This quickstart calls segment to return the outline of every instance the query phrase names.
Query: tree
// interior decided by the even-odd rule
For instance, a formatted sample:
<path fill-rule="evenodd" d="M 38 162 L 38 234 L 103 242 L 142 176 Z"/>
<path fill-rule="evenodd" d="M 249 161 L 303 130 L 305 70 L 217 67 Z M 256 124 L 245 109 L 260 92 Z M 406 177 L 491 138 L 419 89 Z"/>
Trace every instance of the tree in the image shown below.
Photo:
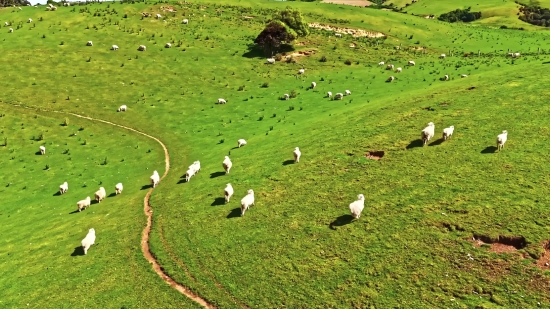
<path fill-rule="evenodd" d="M 289 43 L 293 41 L 296 37 L 295 33 L 290 29 L 283 23 L 279 21 L 271 21 L 265 28 L 258 36 L 255 40 L 254 43 L 264 50 L 267 56 L 271 57 L 279 48 L 283 43 Z"/>
<path fill-rule="evenodd" d="M 308 36 L 310 32 L 309 29 L 309 25 L 305 21 L 301 13 L 298 9 L 293 9 L 288 5 L 285 10 L 277 12 L 273 16 L 273 20 L 282 22 L 286 25 L 291 29 L 296 32 L 297 36 L 302 37 Z"/>
<path fill-rule="evenodd" d="M 0 0 L 0 7 L 9 7 L 14 5 L 17 6 L 26 6 L 31 3 L 30 2 L 26 0 Z"/>

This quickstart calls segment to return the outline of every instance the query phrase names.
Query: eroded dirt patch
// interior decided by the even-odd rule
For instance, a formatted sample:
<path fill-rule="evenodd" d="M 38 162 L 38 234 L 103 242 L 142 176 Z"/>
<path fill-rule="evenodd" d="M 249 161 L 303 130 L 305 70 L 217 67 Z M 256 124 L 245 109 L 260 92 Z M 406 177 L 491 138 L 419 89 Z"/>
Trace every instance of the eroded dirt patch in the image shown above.
<path fill-rule="evenodd" d="M 376 160 L 380 160 L 383 156 L 384 158 L 385 153 L 384 151 L 370 151 L 364 156 L 368 159 Z"/>
<path fill-rule="evenodd" d="M 341 4 L 348 5 L 365 7 L 366 6 L 370 6 L 371 4 L 371 2 L 370 1 L 362 0 L 323 0 L 322 3 L 337 4 Z"/>
<path fill-rule="evenodd" d="M 550 239 L 543 244 L 544 253 L 542 253 L 541 257 L 537 260 L 536 265 L 540 268 L 544 270 L 550 270 Z"/>
<path fill-rule="evenodd" d="M 351 35 L 354 37 L 360 37 L 379 38 L 387 36 L 380 32 L 369 31 L 361 29 L 345 28 L 337 27 L 326 24 L 316 23 L 309 23 L 309 27 L 312 28 L 335 32 L 345 34 Z"/>
<path fill-rule="evenodd" d="M 475 247 L 480 247 L 485 244 L 489 244 L 490 246 L 489 252 L 490 251 L 497 253 L 508 253 L 517 251 L 526 247 L 527 243 L 526 239 L 522 236 L 507 236 L 499 235 L 498 239 L 494 239 L 487 236 L 481 235 L 474 235 L 473 239 Z"/>

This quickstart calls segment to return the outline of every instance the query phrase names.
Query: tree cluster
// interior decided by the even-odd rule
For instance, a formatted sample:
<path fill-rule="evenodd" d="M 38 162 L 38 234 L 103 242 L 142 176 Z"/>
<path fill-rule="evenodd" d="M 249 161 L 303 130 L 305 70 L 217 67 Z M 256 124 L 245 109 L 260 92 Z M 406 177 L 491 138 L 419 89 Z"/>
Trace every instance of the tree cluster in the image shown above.
<path fill-rule="evenodd" d="M 456 22 L 462 21 L 463 22 L 471 22 L 481 18 L 481 12 L 472 12 L 470 11 L 471 7 L 469 7 L 465 9 L 457 9 L 453 11 L 446 13 L 443 14 L 438 17 L 439 20 L 453 23 Z"/>
<path fill-rule="evenodd" d="M 519 19 L 523 21 L 534 25 L 546 27 L 550 27 L 550 9 L 546 8 L 543 8 L 539 6 L 523 6 L 519 8 L 520 14 Z"/>
<path fill-rule="evenodd" d="M 298 37 L 304 37 L 309 35 L 309 27 L 299 10 L 288 7 L 285 10 L 274 13 L 271 20 L 268 21 L 266 26 L 254 41 L 257 46 L 264 50 L 266 56 L 271 57 L 277 52 L 282 44 L 290 44 Z"/>
<path fill-rule="evenodd" d="M 6 7 L 15 6 L 26 6 L 31 3 L 30 2 L 26 0 L 0 0 L 0 7 Z"/>

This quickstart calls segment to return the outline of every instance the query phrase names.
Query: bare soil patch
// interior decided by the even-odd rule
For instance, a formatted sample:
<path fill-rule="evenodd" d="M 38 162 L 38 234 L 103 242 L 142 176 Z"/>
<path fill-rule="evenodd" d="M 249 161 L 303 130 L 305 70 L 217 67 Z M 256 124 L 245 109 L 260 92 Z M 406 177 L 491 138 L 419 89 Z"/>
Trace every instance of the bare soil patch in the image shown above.
<path fill-rule="evenodd" d="M 379 38 L 387 36 L 384 33 L 364 30 L 362 29 L 344 28 L 332 26 L 327 24 L 315 23 L 309 23 L 309 27 L 312 28 L 335 32 L 345 34 L 351 35 L 354 37 L 360 37 Z"/>
<path fill-rule="evenodd" d="M 522 236 L 507 236 L 499 235 L 497 239 L 493 239 L 489 237 L 481 235 L 473 235 L 474 243 L 476 247 L 480 247 L 485 244 L 490 244 L 491 246 L 489 250 L 496 253 L 510 253 L 525 248 L 527 244 L 526 239 Z"/>
<path fill-rule="evenodd" d="M 540 268 L 544 270 L 550 270 L 550 240 L 548 241 L 546 241 L 543 245 L 544 252 L 538 260 L 537 259 L 536 265 Z"/>
<path fill-rule="evenodd" d="M 376 160 L 380 160 L 385 154 L 385 152 L 383 151 L 370 151 L 364 156 L 368 159 Z"/>
<path fill-rule="evenodd" d="M 323 0 L 322 3 L 337 4 L 341 4 L 348 5 L 365 7 L 366 6 L 370 6 L 371 4 L 371 2 L 370 1 L 362 0 Z"/>
<path fill-rule="evenodd" d="M 294 58 L 304 56 L 310 56 L 315 54 L 316 52 L 316 50 L 307 50 L 305 51 L 298 51 L 288 55 L 285 52 L 283 55 L 283 59 L 281 60 L 286 60 L 292 57 Z"/>

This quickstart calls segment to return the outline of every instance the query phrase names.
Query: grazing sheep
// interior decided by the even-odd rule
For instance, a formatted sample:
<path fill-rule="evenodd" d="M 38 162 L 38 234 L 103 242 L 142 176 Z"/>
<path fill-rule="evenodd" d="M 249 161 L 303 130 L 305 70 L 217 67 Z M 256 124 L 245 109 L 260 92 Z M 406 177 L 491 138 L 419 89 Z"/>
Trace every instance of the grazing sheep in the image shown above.
<path fill-rule="evenodd" d="M 115 193 L 116 195 L 121 194 L 123 190 L 123 186 L 122 183 L 117 183 L 115 186 Z"/>
<path fill-rule="evenodd" d="M 393 64 L 389 64 L 386 66 L 386 70 L 394 70 L 394 65 Z"/>
<path fill-rule="evenodd" d="M 445 140 L 450 139 L 454 132 L 454 126 L 450 126 L 450 127 L 444 129 L 443 132 L 443 140 Z"/>
<path fill-rule="evenodd" d="M 408 61 L 408 65 L 411 66 L 415 66 L 415 62 L 413 61 Z"/>
<path fill-rule="evenodd" d="M 232 163 L 229 157 L 227 156 L 226 155 L 222 165 L 227 175 L 228 173 L 229 175 L 230 170 L 232 166 Z"/>
<path fill-rule="evenodd" d="M 330 98 L 332 97 L 332 92 L 327 92 L 327 97 Z"/>
<path fill-rule="evenodd" d="M 311 89 L 314 89 L 316 87 L 316 83 L 314 82 L 312 82 L 311 85 Z"/>
<path fill-rule="evenodd" d="M 81 244 L 85 254 L 86 256 L 87 252 L 91 246 L 91 245 L 95 244 L 96 237 L 94 228 L 91 228 L 86 236 L 82 241 Z"/>
<path fill-rule="evenodd" d="M 87 46 L 93 46 L 93 42 L 92 41 L 88 41 L 86 45 Z"/>
<path fill-rule="evenodd" d="M 289 100 L 289 94 L 284 94 L 283 96 L 285 100 Z"/>
<path fill-rule="evenodd" d="M 28 23 L 32 23 L 33 22 L 32 18 L 29 18 L 28 21 Z"/>
<path fill-rule="evenodd" d="M 351 92 L 349 90 L 345 90 L 345 95 L 351 95 Z"/>
<path fill-rule="evenodd" d="M 67 192 L 68 190 L 68 184 L 69 183 L 65 182 L 61 185 L 60 184 L 59 190 L 60 194 L 63 194 Z"/>
<path fill-rule="evenodd" d="M 238 148 L 247 144 L 246 140 L 242 139 L 239 139 L 238 142 Z"/>
<path fill-rule="evenodd" d="M 463 74 L 462 73 L 461 78 L 465 78 L 469 76 L 465 74 Z"/>
<path fill-rule="evenodd" d="M 94 193 L 95 199 L 99 204 L 106 196 L 106 192 L 104 188 L 105 187 L 100 187 L 99 190 Z"/>
<path fill-rule="evenodd" d="M 10 24 L 7 22 L 4 23 L 5 26 L 9 26 Z"/>
<path fill-rule="evenodd" d="M 385 63 L 383 61 L 381 62 L 378 63 L 379 66 L 383 66 Z"/>
<path fill-rule="evenodd" d="M 81 210 L 85 209 L 91 205 L 91 200 L 89 196 L 84 200 L 80 200 L 82 201 L 77 202 L 78 211 L 80 212 Z"/>
<path fill-rule="evenodd" d="M 300 152 L 299 147 L 298 148 L 297 146 L 293 152 L 294 159 L 295 163 L 298 163 L 300 159 L 301 155 L 301 150 Z"/>
<path fill-rule="evenodd" d="M 301 69 L 297 72 L 300 74 L 304 74 L 305 73 L 305 69 Z"/>
<path fill-rule="evenodd" d="M 502 133 L 497 136 L 497 147 L 498 151 L 501 151 L 504 147 L 504 145 L 507 140 L 507 130 L 504 130 Z"/>
<path fill-rule="evenodd" d="M 395 78 L 394 76 L 390 76 L 386 81 L 387 82 L 392 82 L 396 79 Z"/>
<path fill-rule="evenodd" d="M 112 45 L 111 50 L 115 51 L 119 49 L 120 48 L 116 45 Z"/>
<path fill-rule="evenodd" d="M 188 22 L 188 19 L 183 19 L 182 22 L 182 24 L 188 24 L 189 20 Z"/>
<path fill-rule="evenodd" d="M 194 161 L 193 164 L 191 164 L 188 168 L 190 171 L 191 169 L 195 171 L 195 175 L 196 174 L 199 172 L 201 168 L 200 161 Z"/>
<path fill-rule="evenodd" d="M 70 6 L 70 3 L 66 2 L 62 4 L 64 5 L 62 6 L 68 6 L 66 7 Z"/>
<path fill-rule="evenodd" d="M 444 54 L 442 54 L 438 57 L 441 59 L 445 59 L 446 57 L 446 55 Z"/>
<path fill-rule="evenodd" d="M 396 70 L 397 74 L 398 73 L 402 72 L 402 68 L 400 67 L 399 66 Z"/>
<path fill-rule="evenodd" d="M 13 28 L 9 28 L 9 33 L 13 33 L 14 32 Z"/>
<path fill-rule="evenodd" d="M 434 136 L 435 126 L 433 122 L 429 122 L 427 127 L 423 129 L 421 133 L 421 137 L 423 142 L 423 146 L 425 146 L 430 139 Z"/>
<path fill-rule="evenodd" d="M 336 93 L 334 97 L 334 100 L 339 100 L 343 99 L 343 96 L 345 96 L 341 93 Z"/>
<path fill-rule="evenodd" d="M 224 191 L 225 203 L 229 203 L 230 201 L 231 196 L 234 194 L 234 190 L 231 184 L 229 183 L 228 183 L 225 188 Z"/>
<path fill-rule="evenodd" d="M 150 179 L 153 186 L 154 189 L 158 184 L 160 180 L 160 177 L 157 171 L 155 170 L 152 176 L 150 176 Z"/>
<path fill-rule="evenodd" d="M 273 64 L 277 61 L 273 58 L 268 58 L 267 61 L 268 64 Z"/>
<path fill-rule="evenodd" d="M 254 191 L 251 189 L 247 191 L 247 195 L 241 200 L 241 216 L 244 216 L 246 209 L 247 211 L 250 207 L 250 206 L 254 205 Z"/>
<path fill-rule="evenodd" d="M 218 100 L 218 104 L 226 104 L 226 100 L 222 98 L 219 98 Z"/>
<path fill-rule="evenodd" d="M 341 38 L 342 36 L 342 34 L 341 33 L 337 33 L 336 32 L 335 37 Z"/>
<path fill-rule="evenodd" d="M 364 196 L 363 194 L 359 194 L 356 201 L 352 202 L 349 206 L 353 218 L 358 219 L 359 219 L 362 211 L 363 211 L 364 207 Z"/>
<path fill-rule="evenodd" d="M 139 51 L 146 51 L 146 46 L 144 45 L 140 45 L 138 48 Z"/>
<path fill-rule="evenodd" d="M 444 81 L 448 81 L 449 80 L 449 76 L 447 75 L 446 74 L 443 78 Z"/>
<path fill-rule="evenodd" d="M 127 111 L 127 107 L 126 105 L 122 105 L 118 108 L 117 112 L 125 112 Z"/>
<path fill-rule="evenodd" d="M 163 17 L 161 15 L 157 13 L 156 15 L 156 19 L 159 19 Z"/>
<path fill-rule="evenodd" d="M 172 47 L 171 43 L 166 43 L 165 46 L 165 48 L 171 48 Z"/>
<path fill-rule="evenodd" d="M 195 169 L 191 169 L 191 168 L 187 170 L 185 177 L 186 182 L 189 182 L 192 176 L 194 176 L 196 173 Z"/>
<path fill-rule="evenodd" d="M 512 57 L 515 58 L 516 58 L 520 57 L 520 53 L 518 52 L 516 53 L 514 53 Z"/>
<path fill-rule="evenodd" d="M 39 148 L 41 155 L 45 155 L 46 154 L 46 150 L 45 146 L 40 146 Z"/>

